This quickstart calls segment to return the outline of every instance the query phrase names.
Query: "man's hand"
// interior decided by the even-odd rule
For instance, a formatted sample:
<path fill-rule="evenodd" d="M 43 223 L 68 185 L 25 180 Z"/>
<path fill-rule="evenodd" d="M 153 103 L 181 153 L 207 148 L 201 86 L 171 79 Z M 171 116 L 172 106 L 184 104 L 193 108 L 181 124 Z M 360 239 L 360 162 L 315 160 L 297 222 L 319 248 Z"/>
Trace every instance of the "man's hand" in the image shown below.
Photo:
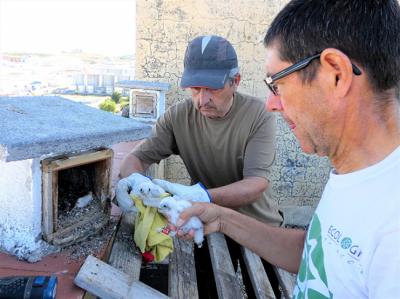
<path fill-rule="evenodd" d="M 159 186 L 167 192 L 173 195 L 179 196 L 181 199 L 186 200 L 193 202 L 207 202 L 207 203 L 211 202 L 211 198 L 208 192 L 204 186 L 200 183 L 191 186 L 187 186 L 175 183 L 171 183 L 165 180 L 157 179 L 153 179 L 153 183 Z"/>
<path fill-rule="evenodd" d="M 185 239 L 192 239 L 194 235 L 194 230 L 190 230 L 187 234 L 181 229 L 190 218 L 194 216 L 199 218 L 204 225 L 204 235 L 207 235 L 211 233 L 221 231 L 221 223 L 220 218 L 222 213 L 225 208 L 219 206 L 214 204 L 206 203 L 193 203 L 193 205 L 181 212 L 178 220 L 176 229 L 179 236 Z"/>
<path fill-rule="evenodd" d="M 132 189 L 131 184 L 127 177 L 123 179 L 119 180 L 116 187 L 115 196 L 117 200 L 118 205 L 122 210 L 123 213 L 136 212 L 137 212 L 137 210 L 129 194 L 131 190 Z"/>

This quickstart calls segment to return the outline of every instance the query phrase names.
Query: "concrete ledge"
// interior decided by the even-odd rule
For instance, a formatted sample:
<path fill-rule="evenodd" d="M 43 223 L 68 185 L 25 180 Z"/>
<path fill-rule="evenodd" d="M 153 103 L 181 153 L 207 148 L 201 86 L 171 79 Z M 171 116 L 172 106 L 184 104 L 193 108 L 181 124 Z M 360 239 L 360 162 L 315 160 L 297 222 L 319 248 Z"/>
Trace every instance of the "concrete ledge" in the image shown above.
<path fill-rule="evenodd" d="M 130 119 L 125 118 L 57 96 L 39 96 L 37 97 L 0 97 L 0 161 L 12 161 L 36 158 L 49 155 L 54 156 L 74 152 L 78 152 L 101 147 L 107 147 L 120 142 L 137 140 L 145 138 L 151 133 L 151 125 Z"/>

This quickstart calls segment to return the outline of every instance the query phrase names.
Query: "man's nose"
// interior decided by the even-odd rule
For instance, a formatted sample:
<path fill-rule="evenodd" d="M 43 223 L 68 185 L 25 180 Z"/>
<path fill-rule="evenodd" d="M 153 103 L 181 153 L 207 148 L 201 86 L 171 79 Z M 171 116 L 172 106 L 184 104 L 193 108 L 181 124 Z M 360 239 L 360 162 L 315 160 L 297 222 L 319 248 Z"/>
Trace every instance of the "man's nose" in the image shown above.
<path fill-rule="evenodd" d="M 203 106 L 209 103 L 210 101 L 210 92 L 205 88 L 201 88 L 200 91 L 199 97 L 200 106 Z"/>
<path fill-rule="evenodd" d="M 280 99 L 280 95 L 274 95 L 272 92 L 267 95 L 265 103 L 266 110 L 270 112 L 279 112 L 283 110 L 283 107 Z"/>

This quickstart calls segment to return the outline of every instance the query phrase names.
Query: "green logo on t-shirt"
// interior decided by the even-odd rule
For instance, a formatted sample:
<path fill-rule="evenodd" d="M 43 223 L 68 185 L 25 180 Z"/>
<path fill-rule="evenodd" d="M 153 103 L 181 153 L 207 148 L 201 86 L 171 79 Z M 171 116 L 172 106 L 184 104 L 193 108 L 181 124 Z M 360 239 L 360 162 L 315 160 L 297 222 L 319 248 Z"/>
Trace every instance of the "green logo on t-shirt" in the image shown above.
<path fill-rule="evenodd" d="M 347 249 L 351 247 L 352 243 L 352 242 L 351 238 L 347 237 L 346 237 L 344 238 L 343 238 L 341 242 L 341 246 L 343 249 Z"/>
<path fill-rule="evenodd" d="M 311 221 L 303 251 L 302 259 L 299 272 L 297 276 L 297 282 L 293 294 L 293 298 L 300 299 L 304 298 L 317 299 L 333 298 L 332 294 L 329 290 L 324 263 L 324 254 L 322 246 L 321 233 L 321 225 L 317 214 L 314 215 Z"/>

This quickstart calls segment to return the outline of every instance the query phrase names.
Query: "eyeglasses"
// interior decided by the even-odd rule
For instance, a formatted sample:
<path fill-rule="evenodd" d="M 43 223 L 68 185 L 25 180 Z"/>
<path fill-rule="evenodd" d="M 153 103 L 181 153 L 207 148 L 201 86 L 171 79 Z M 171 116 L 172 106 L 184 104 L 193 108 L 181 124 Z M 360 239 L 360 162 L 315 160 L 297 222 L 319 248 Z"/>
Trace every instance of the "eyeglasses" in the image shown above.
<path fill-rule="evenodd" d="M 263 80 L 270 90 L 274 95 L 278 95 L 279 93 L 277 87 L 274 83 L 278 80 L 304 68 L 305 68 L 309 65 L 311 61 L 320 57 L 322 53 L 319 53 L 296 63 L 271 76 L 267 77 Z M 361 75 L 361 71 L 357 66 L 352 63 L 352 65 L 353 73 L 357 76 Z"/>

